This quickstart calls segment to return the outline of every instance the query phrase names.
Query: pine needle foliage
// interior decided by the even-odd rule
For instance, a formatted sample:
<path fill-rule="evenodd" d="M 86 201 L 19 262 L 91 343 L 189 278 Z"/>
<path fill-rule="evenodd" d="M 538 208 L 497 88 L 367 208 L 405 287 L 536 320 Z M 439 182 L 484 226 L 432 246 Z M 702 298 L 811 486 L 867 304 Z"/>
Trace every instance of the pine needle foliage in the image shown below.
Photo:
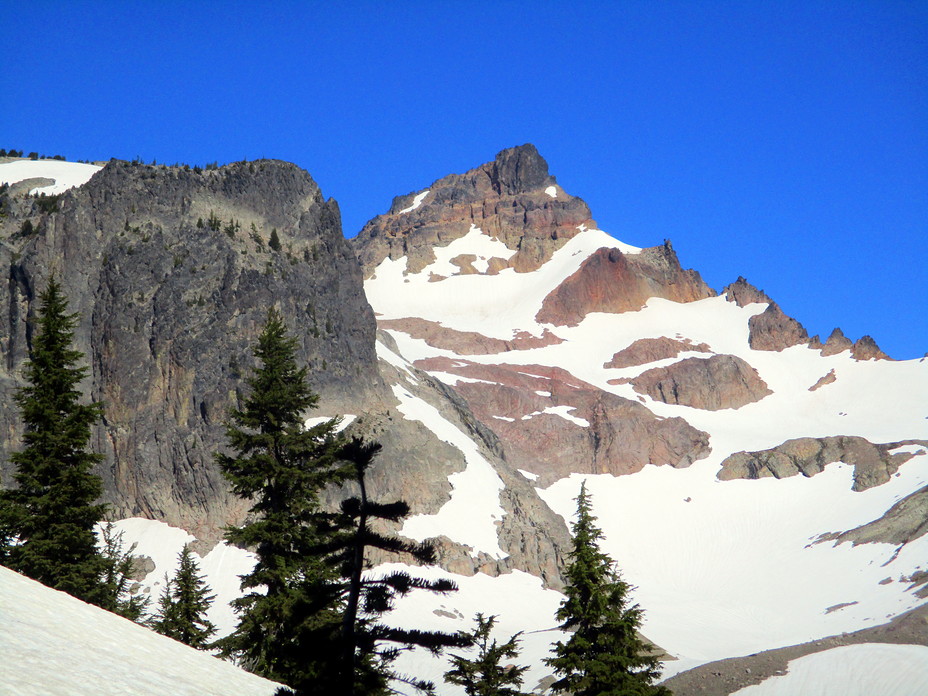
<path fill-rule="evenodd" d="M 598 548 L 603 533 L 595 524 L 589 496 L 583 483 L 577 500 L 577 518 L 572 527 L 573 545 L 566 573 L 565 597 L 556 615 L 562 629 L 571 633 L 567 641 L 554 644 L 554 657 L 545 660 L 560 678 L 551 687 L 555 693 L 567 693 L 573 696 L 669 696 L 671 692 L 664 687 L 654 685 L 660 674 L 660 661 L 653 654 L 653 647 L 641 638 L 638 632 L 644 614 L 639 605 L 630 603 L 631 586 L 623 580 L 612 559 Z"/>
<path fill-rule="evenodd" d="M 254 570 L 241 578 L 244 595 L 233 603 L 240 619 L 236 631 L 218 643 L 225 654 L 257 674 L 282 682 L 304 693 L 324 693 L 337 658 L 337 641 L 342 619 L 337 607 L 338 571 L 326 560 L 325 550 L 338 526 L 337 515 L 323 511 L 319 497 L 325 486 L 342 484 L 352 473 L 338 457 L 340 441 L 335 432 L 336 419 L 305 429 L 305 412 L 317 405 L 318 398 L 307 383 L 307 369 L 296 365 L 296 340 L 290 336 L 278 311 L 271 309 L 253 352 L 259 364 L 247 382 L 250 391 L 241 408 L 232 411 L 225 432 L 233 454 L 218 453 L 215 458 L 236 494 L 252 503 L 250 519 L 241 526 L 227 528 L 226 539 L 231 543 L 254 550 L 257 560 Z"/>
<path fill-rule="evenodd" d="M 385 522 L 399 522 L 409 514 L 409 505 L 402 501 L 380 503 L 369 499 L 366 474 L 382 446 L 353 438 L 341 448 L 340 456 L 352 466 L 359 495 L 342 501 L 342 512 L 351 522 L 340 551 L 335 554 L 343 577 L 345 602 L 342 636 L 342 680 L 339 692 L 348 696 L 369 696 L 391 693 L 390 681 L 401 682 L 423 693 L 434 694 L 433 682 L 396 672 L 391 665 L 401 651 L 420 646 L 438 655 L 445 647 L 465 647 L 473 641 L 469 636 L 431 631 L 399 629 L 384 624 L 381 618 L 393 608 L 396 599 L 417 590 L 445 593 L 456 591 L 457 585 L 448 579 L 428 580 L 400 570 L 375 577 L 365 572 L 369 566 L 365 559 L 369 549 L 410 556 L 422 564 L 434 564 L 436 552 L 430 544 L 411 541 L 377 530 Z"/>
<path fill-rule="evenodd" d="M 157 632 L 198 649 L 206 649 L 211 646 L 210 639 L 217 629 L 205 616 L 215 597 L 200 573 L 199 567 L 187 543 L 178 555 L 178 568 L 173 578 L 167 579 L 160 598 L 157 613 L 151 625 Z"/>
<path fill-rule="evenodd" d="M 102 542 L 101 554 L 104 562 L 103 570 L 100 580 L 104 587 L 106 600 L 100 604 L 101 607 L 138 623 L 146 623 L 145 616 L 149 603 L 148 597 L 140 594 L 132 594 L 132 577 L 136 570 L 138 559 L 133 554 L 137 544 L 132 545 L 128 550 L 124 549 L 123 532 L 117 531 L 112 523 L 108 522 L 99 528 L 99 537 Z"/>
<path fill-rule="evenodd" d="M 453 668 L 443 675 L 447 683 L 463 686 L 467 696 L 527 696 L 520 689 L 528 666 L 518 666 L 511 664 L 501 664 L 504 660 L 508 661 L 517 659 L 519 655 L 519 647 L 520 631 L 501 644 L 491 637 L 497 616 L 485 616 L 479 612 L 475 618 L 476 627 L 467 636 L 474 644 L 476 655 L 472 657 L 454 653 L 450 656 Z"/>
<path fill-rule="evenodd" d="M 103 492 L 101 479 L 92 470 L 103 457 L 89 450 L 91 427 L 102 417 L 101 403 L 83 403 L 79 386 L 88 369 L 78 366 L 84 355 L 72 347 L 78 315 L 67 312 L 67 300 L 54 276 L 41 294 L 37 330 L 24 371 L 26 383 L 15 395 L 24 425 L 23 449 L 9 456 L 16 469 L 13 477 L 18 487 L 0 492 L 0 560 L 10 567 L 52 588 L 64 591 L 90 603 L 105 605 L 110 599 L 100 577 L 105 571 L 105 562 L 98 548 L 94 528 L 104 518 L 105 506 L 96 502 Z"/>

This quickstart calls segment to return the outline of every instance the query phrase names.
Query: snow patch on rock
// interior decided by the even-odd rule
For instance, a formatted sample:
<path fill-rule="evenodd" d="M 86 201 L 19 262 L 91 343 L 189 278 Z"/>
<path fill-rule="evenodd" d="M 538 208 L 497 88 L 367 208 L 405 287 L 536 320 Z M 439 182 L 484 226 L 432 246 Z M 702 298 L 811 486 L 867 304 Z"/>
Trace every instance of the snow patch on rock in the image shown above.
<path fill-rule="evenodd" d="M 29 194 L 40 194 L 53 195 L 62 193 L 71 188 L 80 186 L 87 182 L 102 167 L 95 165 L 55 160 L 18 160 L 0 164 L 0 184 L 5 183 L 12 184 L 32 178 L 47 178 L 56 181 L 53 185 L 38 187 L 30 190 Z"/>
<path fill-rule="evenodd" d="M 435 515 L 415 515 L 406 519 L 400 534 L 419 541 L 444 535 L 453 541 L 470 547 L 473 556 L 483 552 L 498 560 L 509 556 L 499 546 L 497 528 L 505 513 L 499 502 L 499 495 L 504 485 L 494 469 L 480 453 L 476 444 L 459 429 L 441 415 L 437 409 L 396 384 L 392 390 L 399 402 L 398 409 L 406 419 L 421 422 L 441 440 L 459 449 L 465 457 L 466 467 L 463 471 L 449 475 L 448 480 L 452 487 L 450 499 Z"/>

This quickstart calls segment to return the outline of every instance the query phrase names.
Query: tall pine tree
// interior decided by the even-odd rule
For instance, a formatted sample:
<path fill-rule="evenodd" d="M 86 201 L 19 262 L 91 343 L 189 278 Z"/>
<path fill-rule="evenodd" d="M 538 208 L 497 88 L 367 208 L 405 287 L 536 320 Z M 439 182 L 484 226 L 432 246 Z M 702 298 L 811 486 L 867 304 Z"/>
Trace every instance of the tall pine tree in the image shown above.
<path fill-rule="evenodd" d="M 199 568 L 188 545 L 186 543 L 178 556 L 178 569 L 173 578 L 167 579 L 160 598 L 157 614 L 151 624 L 155 631 L 198 649 L 207 649 L 210 645 L 210 638 L 217 629 L 205 616 L 214 598 L 200 573 Z"/>
<path fill-rule="evenodd" d="M 72 348 L 77 315 L 67 313 L 67 301 L 53 276 L 40 298 L 38 329 L 24 373 L 27 384 L 15 396 L 25 427 L 23 449 L 11 455 L 17 487 L 0 493 L 0 544 L 5 545 L 0 555 L 6 565 L 50 587 L 64 591 L 88 602 L 105 605 L 110 599 L 101 578 L 105 570 L 105 562 L 98 548 L 94 528 L 103 519 L 105 507 L 97 502 L 103 491 L 101 480 L 92 470 L 102 457 L 88 449 L 92 426 L 102 415 L 101 403 L 83 403 L 79 386 L 88 369 L 78 366 L 84 354 Z"/>
<path fill-rule="evenodd" d="M 351 521 L 341 549 L 335 556 L 339 560 L 344 586 L 343 594 L 345 601 L 342 636 L 342 671 L 338 693 L 348 696 L 370 696 L 394 692 L 389 686 L 391 680 L 403 682 L 424 693 L 434 693 L 434 685 L 429 681 L 398 673 L 390 666 L 401 650 L 421 646 L 436 654 L 446 647 L 463 647 L 471 644 L 473 639 L 464 635 L 392 627 L 382 621 L 383 616 L 393 608 L 395 599 L 416 590 L 444 593 L 458 590 L 454 582 L 446 579 L 430 580 L 399 570 L 375 577 L 365 572 L 369 566 L 366 560 L 368 549 L 375 549 L 392 554 L 407 555 L 424 564 L 435 563 L 435 550 L 430 544 L 411 541 L 377 530 L 380 521 L 399 522 L 409 514 L 409 505 L 402 501 L 380 503 L 370 499 L 365 475 L 382 446 L 353 438 L 340 449 L 340 456 L 352 466 L 359 494 L 342 502 L 342 511 Z"/>
<path fill-rule="evenodd" d="M 504 660 L 512 660 L 518 658 L 520 631 L 501 644 L 491 637 L 497 616 L 485 617 L 482 613 L 478 613 L 475 619 L 476 625 L 469 637 L 474 643 L 476 655 L 472 657 L 459 654 L 451 654 L 452 669 L 445 673 L 444 677 L 446 682 L 464 687 L 467 696 L 528 696 L 519 690 L 529 666 L 518 666 L 510 664 L 500 664 Z"/>
<path fill-rule="evenodd" d="M 653 684 L 659 676 L 660 662 L 653 654 L 653 647 L 640 638 L 638 631 L 644 614 L 637 604 L 630 604 L 630 585 L 622 579 L 612 559 L 598 548 L 603 533 L 597 528 L 584 482 L 577 500 L 577 519 L 572 527 L 573 545 L 566 573 L 565 597 L 557 613 L 562 629 L 572 633 L 567 641 L 554 644 L 554 657 L 545 660 L 560 678 L 551 686 L 554 692 L 582 696 L 669 696 L 670 690 Z"/>
<path fill-rule="evenodd" d="M 244 525 L 227 529 L 226 539 L 234 544 L 253 549 L 258 560 L 252 572 L 242 577 L 243 596 L 233 604 L 240 618 L 236 631 L 220 642 L 223 651 L 257 674 L 283 682 L 303 693 L 326 693 L 337 663 L 341 615 L 338 609 L 338 570 L 325 556 L 338 517 L 322 510 L 319 493 L 328 485 L 343 483 L 352 472 L 338 457 L 339 439 L 335 434 L 335 419 L 304 429 L 305 413 L 319 401 L 307 383 L 307 368 L 296 366 L 296 345 L 277 310 L 271 310 L 253 353 L 260 363 L 247 383 L 251 390 L 240 409 L 232 410 L 225 434 L 235 455 L 220 453 L 215 457 L 236 494 L 252 503 L 250 519 Z"/>

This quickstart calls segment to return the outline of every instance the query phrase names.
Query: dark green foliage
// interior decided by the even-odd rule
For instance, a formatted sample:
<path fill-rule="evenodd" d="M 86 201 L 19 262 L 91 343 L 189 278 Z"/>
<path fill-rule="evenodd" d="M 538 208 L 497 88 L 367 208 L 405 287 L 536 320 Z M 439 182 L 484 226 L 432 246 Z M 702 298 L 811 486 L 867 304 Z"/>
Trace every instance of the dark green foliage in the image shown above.
<path fill-rule="evenodd" d="M 393 553 L 407 554 L 424 564 L 435 563 L 434 549 L 430 544 L 413 542 L 378 530 L 383 521 L 399 522 L 410 513 L 406 502 L 378 503 L 367 498 L 366 473 L 381 448 L 378 443 L 365 443 L 354 437 L 341 449 L 340 456 L 352 466 L 360 496 L 346 499 L 342 504 L 342 512 L 351 521 L 351 528 L 335 557 L 339 561 L 347 599 L 343 619 L 343 668 L 339 692 L 349 696 L 387 693 L 389 679 L 400 681 L 426 693 L 434 693 L 434 685 L 430 682 L 396 673 L 390 666 L 401 650 L 417 646 L 424 647 L 436 654 L 446 647 L 466 647 L 472 640 L 467 636 L 425 631 L 397 629 L 381 623 L 382 616 L 391 610 L 396 597 L 406 595 L 415 589 L 443 593 L 457 591 L 456 584 L 447 579 L 431 580 L 415 577 L 403 571 L 396 571 L 380 577 L 364 576 L 366 550 L 372 548 Z"/>
<path fill-rule="evenodd" d="M 520 689 L 527 666 L 503 665 L 501 661 L 517 659 L 519 654 L 518 644 L 521 632 L 517 633 L 501 644 L 490 638 L 496 620 L 495 616 L 484 617 L 483 613 L 478 613 L 475 618 L 476 626 L 473 632 L 467 635 L 473 642 L 477 652 L 473 658 L 458 654 L 451 654 L 452 669 L 445 673 L 444 677 L 446 682 L 464 687 L 467 696 L 526 696 Z"/>
<path fill-rule="evenodd" d="M 103 547 L 101 554 L 104 560 L 103 571 L 100 578 L 104 591 L 101 607 L 131 620 L 141 623 L 150 601 L 147 597 L 130 592 L 133 574 L 136 568 L 136 558 L 132 554 L 136 545 L 125 551 L 123 547 L 123 532 L 115 532 L 112 524 L 108 523 L 102 527 L 101 536 Z"/>
<path fill-rule="evenodd" d="M 611 558 L 599 550 L 598 543 L 602 536 L 601 530 L 596 528 L 584 482 L 577 500 L 577 521 L 572 525 L 573 545 L 566 574 L 565 598 L 556 614 L 562 629 L 572 633 L 569 639 L 554 646 L 554 657 L 545 660 L 561 678 L 552 685 L 553 692 L 584 696 L 670 696 L 670 690 L 653 684 L 659 675 L 660 662 L 653 654 L 653 648 L 637 634 L 644 614 L 638 605 L 628 605 L 631 586 L 622 579 Z"/>
<path fill-rule="evenodd" d="M 198 649 L 210 648 L 210 638 L 215 632 L 215 627 L 206 617 L 206 613 L 215 598 L 201 576 L 198 566 L 188 545 L 185 544 L 179 555 L 179 568 L 172 579 L 166 578 L 157 613 L 152 622 L 152 627 L 158 632 Z"/>
<path fill-rule="evenodd" d="M 23 221 L 20 230 L 20 234 L 24 236 L 31 235 L 34 231 L 34 227 L 32 222 L 28 219 Z"/>
<path fill-rule="evenodd" d="M 105 560 L 97 549 L 94 528 L 103 518 L 105 506 L 95 503 L 102 493 L 102 480 L 91 471 L 103 457 L 88 450 L 91 427 L 103 414 L 100 403 L 80 404 L 79 384 L 88 370 L 77 366 L 84 356 L 71 347 L 77 315 L 67 313 L 67 302 L 53 277 L 42 294 L 38 330 L 24 374 L 27 383 L 15 396 L 25 427 L 23 449 L 9 456 L 15 467 L 16 488 L 0 492 L 0 537 L 18 537 L 20 543 L 6 546 L 0 555 L 10 567 L 53 588 L 65 591 L 83 600 L 102 605 L 108 602 L 106 587 L 99 581 L 105 570 Z"/>
<path fill-rule="evenodd" d="M 219 231 L 221 227 L 221 219 L 216 215 L 214 211 L 211 210 L 206 223 L 208 228 L 214 231 Z"/>
<path fill-rule="evenodd" d="M 56 212 L 59 210 L 59 206 L 58 206 L 60 195 L 47 195 L 41 192 L 35 199 L 35 204 L 39 211 L 46 214 Z"/>
<path fill-rule="evenodd" d="M 275 251 L 279 252 L 281 249 L 281 245 L 278 234 L 276 228 L 273 228 L 268 243 L 271 248 Z"/>
<path fill-rule="evenodd" d="M 337 663 L 341 616 L 338 610 L 337 569 L 325 560 L 325 548 L 337 526 L 336 514 L 323 512 L 318 496 L 326 485 L 343 483 L 351 473 L 337 455 L 340 442 L 334 433 L 335 420 L 304 429 L 305 412 L 316 405 L 318 398 L 307 385 L 307 369 L 296 367 L 296 342 L 287 332 L 280 315 L 272 309 L 254 351 L 260 365 L 247 382 L 251 390 L 241 409 L 232 411 L 226 434 L 235 455 L 217 454 L 217 460 L 237 496 L 253 501 L 251 522 L 226 530 L 229 542 L 253 549 L 258 559 L 253 571 L 242 578 L 243 596 L 234 603 L 241 620 L 235 632 L 220 643 L 224 653 L 235 656 L 245 667 L 263 676 L 283 682 L 305 693 L 326 693 L 327 681 Z"/>

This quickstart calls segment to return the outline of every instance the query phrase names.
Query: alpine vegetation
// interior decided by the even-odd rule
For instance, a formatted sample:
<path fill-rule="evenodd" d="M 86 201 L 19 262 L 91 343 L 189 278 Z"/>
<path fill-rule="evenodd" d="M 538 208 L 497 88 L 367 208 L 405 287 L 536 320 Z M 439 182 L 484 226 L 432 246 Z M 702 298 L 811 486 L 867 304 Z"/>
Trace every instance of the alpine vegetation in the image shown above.
<path fill-rule="evenodd" d="M 16 468 L 14 479 L 18 487 L 0 491 L 0 562 L 7 566 L 52 588 L 64 591 L 82 600 L 103 606 L 112 602 L 111 594 L 102 579 L 106 569 L 106 562 L 98 547 L 94 529 L 104 518 L 105 506 L 98 501 L 103 492 L 102 481 L 92 470 L 103 457 L 89 450 L 91 427 L 102 415 L 102 403 L 83 403 L 79 387 L 88 370 L 80 365 L 84 355 L 72 347 L 78 315 L 68 313 L 68 303 L 57 280 L 52 276 L 41 295 L 37 329 L 28 363 L 24 370 L 27 384 L 15 394 L 25 428 L 23 448 L 9 457 Z"/>
<path fill-rule="evenodd" d="M 178 556 L 179 565 L 176 573 L 171 579 L 166 576 L 157 612 L 150 624 L 157 632 L 177 640 L 194 648 L 203 649 L 210 647 L 210 638 L 217 629 L 206 617 L 206 613 L 215 598 L 200 573 L 198 565 L 188 544 L 185 544 Z"/>
<path fill-rule="evenodd" d="M 591 502 L 584 483 L 577 498 L 577 518 L 572 527 L 573 545 L 566 573 L 565 598 L 557 614 L 563 629 L 571 632 L 570 639 L 555 644 L 553 657 L 546 660 L 560 678 L 551 686 L 558 693 L 566 693 L 575 696 L 637 696 L 642 695 L 669 696 L 669 689 L 654 685 L 660 674 L 660 661 L 653 653 L 653 647 L 638 635 L 643 613 L 638 604 L 630 604 L 631 586 L 621 578 L 614 561 L 599 549 L 598 544 L 603 536 L 592 513 Z"/>

